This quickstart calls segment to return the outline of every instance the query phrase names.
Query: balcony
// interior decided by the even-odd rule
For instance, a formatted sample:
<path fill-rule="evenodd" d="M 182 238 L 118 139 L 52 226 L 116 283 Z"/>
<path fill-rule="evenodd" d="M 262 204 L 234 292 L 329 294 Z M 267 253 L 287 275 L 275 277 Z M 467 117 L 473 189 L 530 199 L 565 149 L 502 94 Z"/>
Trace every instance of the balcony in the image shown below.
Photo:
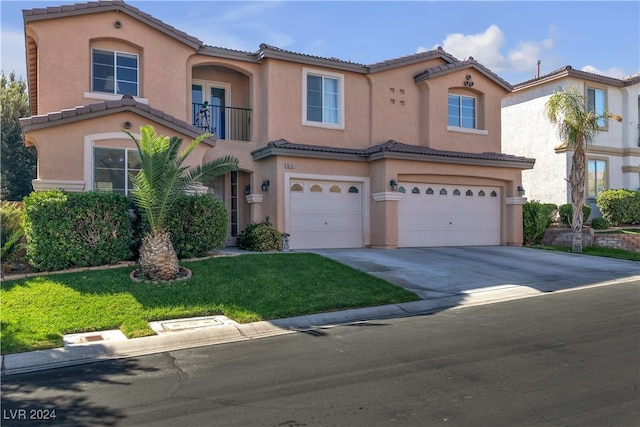
<path fill-rule="evenodd" d="M 215 134 L 218 139 L 226 140 L 251 141 L 251 128 L 252 110 L 244 108 L 227 107 L 212 105 L 205 101 L 203 104 L 195 103 L 192 104 L 192 124 L 201 130 Z"/>

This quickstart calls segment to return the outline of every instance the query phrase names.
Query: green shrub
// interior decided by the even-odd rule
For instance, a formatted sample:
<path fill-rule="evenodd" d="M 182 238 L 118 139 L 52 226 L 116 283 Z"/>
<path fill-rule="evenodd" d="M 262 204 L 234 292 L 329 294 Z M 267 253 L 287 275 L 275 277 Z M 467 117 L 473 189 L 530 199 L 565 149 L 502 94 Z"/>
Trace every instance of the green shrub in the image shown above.
<path fill-rule="evenodd" d="M 612 225 L 640 223 L 640 191 L 633 191 L 621 189 L 617 190 L 607 190 L 598 194 L 596 201 L 597 205 L 601 212 L 603 218 L 607 219 Z"/>
<path fill-rule="evenodd" d="M 224 246 L 228 231 L 228 214 L 223 202 L 211 195 L 183 195 L 178 197 L 173 210 L 169 214 L 167 220 L 167 228 L 170 234 L 173 245 L 179 258 L 191 258 L 204 256 L 209 252 Z"/>
<path fill-rule="evenodd" d="M 238 237 L 238 247 L 241 249 L 260 252 L 281 250 L 282 241 L 282 233 L 272 227 L 269 221 L 269 216 L 263 222 L 249 225 L 242 231 Z"/>
<path fill-rule="evenodd" d="M 24 220 L 27 243 L 27 259 L 34 269 L 42 271 L 52 271 L 77 266 L 93 266 L 113 263 L 131 258 L 132 242 L 127 198 L 121 195 L 108 193 L 67 193 L 57 189 L 44 192 L 33 193 L 24 199 Z"/>
<path fill-rule="evenodd" d="M 591 222 L 591 227 L 596 230 L 604 230 L 610 227 L 610 223 L 607 219 L 603 218 L 593 218 Z"/>
<path fill-rule="evenodd" d="M 23 242 L 24 233 L 23 224 L 23 212 L 21 207 L 18 203 L 6 201 L 0 201 L 0 247 L 1 251 L 0 260 L 5 261 L 13 259 L 25 246 Z"/>
<path fill-rule="evenodd" d="M 559 207 L 559 212 L 560 220 L 563 225 L 570 226 L 573 218 L 573 209 L 571 204 L 564 204 Z M 583 204 L 583 222 L 587 220 L 591 212 L 591 207 L 587 204 Z"/>
<path fill-rule="evenodd" d="M 537 201 L 531 201 L 524 204 L 523 207 L 523 225 L 524 243 L 527 245 L 534 245 L 540 243 L 544 235 L 545 231 L 553 221 L 556 215 L 557 210 L 557 206 L 553 204 L 543 204 Z"/>

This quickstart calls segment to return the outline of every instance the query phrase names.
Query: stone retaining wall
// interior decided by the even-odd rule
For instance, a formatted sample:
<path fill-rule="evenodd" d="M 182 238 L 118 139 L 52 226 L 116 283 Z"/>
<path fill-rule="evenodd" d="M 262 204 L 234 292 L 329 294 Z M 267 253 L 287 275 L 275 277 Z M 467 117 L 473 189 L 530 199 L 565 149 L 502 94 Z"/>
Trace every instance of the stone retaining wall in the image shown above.
<path fill-rule="evenodd" d="M 595 234 L 594 241 L 594 246 L 606 247 L 625 250 L 635 252 L 640 252 L 640 234 Z"/>
<path fill-rule="evenodd" d="M 548 228 L 545 232 L 544 236 L 541 242 L 542 245 L 555 246 L 565 246 L 571 247 L 573 240 L 573 234 L 570 228 Z M 594 231 L 590 228 L 584 228 L 582 235 L 583 243 L 582 241 L 583 246 L 592 246 L 594 241 Z"/>

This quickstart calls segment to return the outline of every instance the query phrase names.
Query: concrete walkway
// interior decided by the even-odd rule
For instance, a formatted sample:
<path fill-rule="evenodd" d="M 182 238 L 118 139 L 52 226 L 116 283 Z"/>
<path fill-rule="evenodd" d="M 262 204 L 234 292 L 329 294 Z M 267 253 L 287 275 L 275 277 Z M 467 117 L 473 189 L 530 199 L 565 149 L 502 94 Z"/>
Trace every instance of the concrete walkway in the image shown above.
<path fill-rule="evenodd" d="M 619 283 L 640 283 L 640 264 L 636 262 L 512 247 L 477 247 L 473 248 L 430 248 L 387 250 L 364 249 L 312 251 L 380 277 L 413 291 L 421 297 L 420 301 L 244 324 L 206 319 L 192 320 L 193 325 L 215 325 L 173 330 L 153 336 L 127 340 L 109 339 L 83 344 L 76 344 L 61 348 L 9 355 L 2 357 L 2 374 L 7 375 L 112 359 L 123 358 L 196 347 L 249 340 L 377 319 L 402 317 L 432 313 L 443 310 L 542 295 L 554 291 L 565 291 L 591 286 L 604 286 Z"/>

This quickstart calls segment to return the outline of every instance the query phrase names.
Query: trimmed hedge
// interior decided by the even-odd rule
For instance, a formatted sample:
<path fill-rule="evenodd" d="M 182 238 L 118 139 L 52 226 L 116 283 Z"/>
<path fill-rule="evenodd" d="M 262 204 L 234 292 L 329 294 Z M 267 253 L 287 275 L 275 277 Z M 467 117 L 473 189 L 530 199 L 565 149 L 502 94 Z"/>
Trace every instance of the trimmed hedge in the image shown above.
<path fill-rule="evenodd" d="M 559 211 L 560 219 L 561 223 L 566 226 L 570 226 L 573 218 L 573 211 L 572 204 L 564 204 L 559 207 Z M 583 206 L 583 222 L 586 222 L 591 213 L 591 206 L 585 203 Z"/>
<path fill-rule="evenodd" d="M 591 222 L 591 227 L 595 230 L 604 230 L 610 227 L 610 223 L 607 219 L 603 218 L 594 218 Z"/>
<path fill-rule="evenodd" d="M 603 218 L 607 219 L 612 225 L 616 226 L 620 224 L 633 224 L 640 223 L 640 191 L 633 191 L 621 189 L 617 190 L 606 190 L 597 195 L 596 203 L 601 212 Z"/>
<path fill-rule="evenodd" d="M 557 214 L 558 207 L 554 204 L 544 204 L 537 201 L 532 201 L 524 203 L 523 208 L 523 229 L 524 245 L 535 245 L 541 242 L 546 230 L 553 221 Z"/>
<path fill-rule="evenodd" d="M 224 246 L 228 230 L 228 215 L 224 203 L 212 195 L 181 195 L 177 199 L 173 208 L 167 219 L 167 229 L 171 236 L 171 240 L 179 258 L 191 258 L 204 256 L 209 252 Z"/>
<path fill-rule="evenodd" d="M 122 195 L 107 193 L 69 193 L 59 190 L 33 193 L 24 199 L 24 225 L 27 242 L 27 260 L 33 268 L 39 271 L 51 271 L 74 267 L 96 266 L 114 263 L 131 258 L 132 236 L 128 211 L 128 199 Z"/>
<path fill-rule="evenodd" d="M 272 227 L 269 221 L 269 216 L 262 222 L 248 225 L 240 234 L 238 237 L 238 247 L 245 250 L 261 252 L 270 251 L 276 251 L 281 249 L 282 245 L 282 233 Z"/>

